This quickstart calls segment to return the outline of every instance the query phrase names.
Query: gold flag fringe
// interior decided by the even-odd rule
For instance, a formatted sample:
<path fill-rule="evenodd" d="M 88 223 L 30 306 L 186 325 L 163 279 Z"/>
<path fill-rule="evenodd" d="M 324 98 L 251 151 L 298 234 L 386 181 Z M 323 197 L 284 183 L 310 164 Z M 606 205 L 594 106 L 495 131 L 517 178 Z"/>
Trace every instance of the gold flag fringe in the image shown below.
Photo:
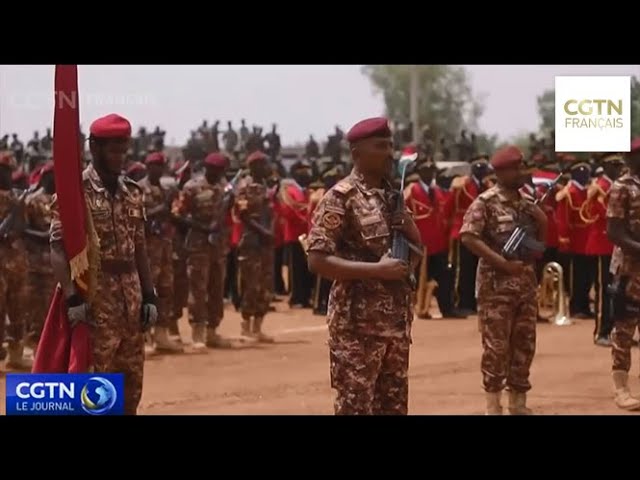
<path fill-rule="evenodd" d="M 91 304 L 95 297 L 98 278 L 100 267 L 100 261 L 99 238 L 95 228 L 90 210 L 87 205 L 86 212 L 86 228 L 88 233 L 85 248 L 77 255 L 69 261 L 71 277 L 86 294 L 88 303 Z M 84 274 L 88 271 L 88 277 L 85 282 Z"/>

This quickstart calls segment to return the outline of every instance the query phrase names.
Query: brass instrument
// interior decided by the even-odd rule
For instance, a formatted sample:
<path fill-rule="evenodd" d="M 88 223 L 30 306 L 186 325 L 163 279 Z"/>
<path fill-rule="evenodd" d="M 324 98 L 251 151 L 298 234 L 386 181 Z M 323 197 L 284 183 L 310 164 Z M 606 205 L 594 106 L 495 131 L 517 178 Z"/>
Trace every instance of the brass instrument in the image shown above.
<path fill-rule="evenodd" d="M 549 262 L 544 267 L 538 293 L 538 316 L 557 326 L 565 326 L 573 324 L 568 315 L 568 299 L 565 294 L 563 276 L 563 270 L 560 264 L 556 262 Z"/>
<path fill-rule="evenodd" d="M 425 246 L 423 249 L 423 254 L 420 265 L 418 284 L 416 295 L 416 314 L 418 318 L 425 319 L 431 318 L 429 312 L 430 305 L 433 297 L 433 293 L 438 283 L 433 280 L 428 280 L 427 269 L 427 251 Z"/>

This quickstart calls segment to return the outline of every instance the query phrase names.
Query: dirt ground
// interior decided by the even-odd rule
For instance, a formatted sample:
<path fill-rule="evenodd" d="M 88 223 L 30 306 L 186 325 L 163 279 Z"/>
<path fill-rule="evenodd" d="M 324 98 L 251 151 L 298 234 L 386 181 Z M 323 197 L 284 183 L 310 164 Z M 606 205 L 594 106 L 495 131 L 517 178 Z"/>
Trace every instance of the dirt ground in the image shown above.
<path fill-rule="evenodd" d="M 333 395 L 329 382 L 325 319 L 306 310 L 290 310 L 285 302 L 275 303 L 278 311 L 269 315 L 265 322 L 265 331 L 274 336 L 277 343 L 256 345 L 238 342 L 238 347 L 230 350 L 211 350 L 203 354 L 188 353 L 180 355 L 150 357 L 145 365 L 145 382 L 140 414 L 151 415 L 212 414 L 216 415 L 301 414 L 323 415 L 333 413 Z M 479 368 L 481 350 L 480 339 L 475 318 L 464 320 L 415 320 L 410 364 L 410 414 L 426 415 L 452 415 L 483 414 L 484 401 Z M 613 405 L 610 375 L 610 349 L 592 345 L 593 321 L 576 320 L 574 325 L 562 327 L 539 323 L 537 351 L 532 370 L 533 389 L 530 394 L 529 403 L 536 414 L 627 414 Z M 228 305 L 220 332 L 228 337 L 239 337 L 240 316 Z M 632 392 L 640 392 L 638 350 L 634 348 L 631 384 Z M 189 328 L 184 318 L 181 325 L 184 340 L 189 339 Z M 0 398 L 4 398 L 5 382 L 0 380 Z M 4 413 L 5 405 L 1 402 L 0 413 Z"/>

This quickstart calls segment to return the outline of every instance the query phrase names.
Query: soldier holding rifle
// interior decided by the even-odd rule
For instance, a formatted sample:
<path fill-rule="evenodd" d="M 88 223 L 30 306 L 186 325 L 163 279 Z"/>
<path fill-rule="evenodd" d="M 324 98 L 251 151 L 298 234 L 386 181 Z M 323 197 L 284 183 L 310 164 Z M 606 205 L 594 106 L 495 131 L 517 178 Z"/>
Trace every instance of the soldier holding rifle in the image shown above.
<path fill-rule="evenodd" d="M 531 387 L 529 380 L 530 367 L 535 353 L 537 309 L 536 294 L 535 256 L 521 251 L 513 258 L 507 258 L 501 253 L 517 226 L 528 223 L 538 242 L 544 244 L 547 226 L 547 218 L 544 212 L 518 190 L 524 185 L 525 172 L 522 153 L 516 146 L 509 146 L 497 151 L 491 160 L 497 179 L 497 185 L 482 193 L 470 206 L 465 215 L 461 232 L 461 240 L 469 250 L 480 258 L 478 266 L 476 289 L 483 352 L 481 365 L 484 389 L 486 393 L 486 414 L 502 414 L 501 393 L 505 386 L 509 389 L 509 410 L 511 414 L 528 414 L 532 412 L 526 407 L 526 393 Z"/>
<path fill-rule="evenodd" d="M 413 315 L 413 294 L 409 274 L 419 261 L 421 255 L 412 253 L 406 261 L 391 257 L 393 230 L 401 232 L 410 243 L 420 245 L 420 234 L 408 211 L 395 210 L 398 202 L 402 200 L 401 192 L 394 191 L 389 182 L 393 169 L 393 153 L 390 127 L 386 118 L 370 118 L 354 125 L 347 136 L 354 165 L 352 172 L 328 191 L 316 208 L 308 241 L 308 264 L 312 272 L 335 281 L 330 294 L 328 314 L 331 386 L 337 391 L 334 407 L 336 414 L 408 414 L 408 367 Z"/>

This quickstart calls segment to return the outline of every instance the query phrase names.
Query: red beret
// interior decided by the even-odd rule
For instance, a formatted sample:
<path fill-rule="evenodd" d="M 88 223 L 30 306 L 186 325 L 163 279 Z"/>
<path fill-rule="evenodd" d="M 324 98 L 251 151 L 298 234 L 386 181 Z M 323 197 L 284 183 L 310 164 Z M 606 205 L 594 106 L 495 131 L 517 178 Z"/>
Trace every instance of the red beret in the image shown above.
<path fill-rule="evenodd" d="M 131 124 L 127 119 L 117 114 L 110 114 L 108 115 L 97 119 L 90 125 L 90 134 L 95 137 L 102 138 L 129 138 L 131 135 Z"/>
<path fill-rule="evenodd" d="M 146 169 L 145 165 L 140 162 L 134 162 L 128 167 L 126 172 L 128 175 L 137 172 L 142 171 L 146 171 Z"/>
<path fill-rule="evenodd" d="M 267 157 L 263 152 L 258 150 L 249 155 L 247 159 L 247 164 L 249 164 L 257 160 L 265 160 L 268 158 Z"/>
<path fill-rule="evenodd" d="M 631 143 L 630 152 L 628 153 L 636 153 L 640 152 L 640 137 L 636 137 L 638 138 L 633 139 Z"/>
<path fill-rule="evenodd" d="M 507 168 L 515 166 L 519 164 L 524 160 L 524 156 L 521 150 L 517 146 L 509 145 L 511 146 L 504 147 L 496 151 L 493 156 L 491 160 L 491 165 L 494 169 Z"/>
<path fill-rule="evenodd" d="M 227 164 L 227 159 L 223 154 L 219 153 L 210 153 L 205 159 L 204 164 L 224 168 Z"/>
<path fill-rule="evenodd" d="M 391 137 L 391 131 L 389 125 L 388 119 L 381 117 L 375 117 L 373 118 L 366 119 L 357 123 L 351 128 L 347 134 L 347 138 L 348 142 L 353 143 L 363 139 L 374 137 Z"/>
<path fill-rule="evenodd" d="M 15 158 L 12 152 L 10 151 L 0 151 L 0 165 L 4 165 L 8 167 L 12 170 L 16 169 L 17 167 L 17 163 Z"/>
<path fill-rule="evenodd" d="M 50 160 L 45 163 L 40 172 L 42 176 L 43 175 L 46 173 L 51 172 L 54 170 L 54 162 L 51 160 Z"/>
<path fill-rule="evenodd" d="M 153 152 L 147 156 L 145 160 L 145 164 L 149 165 L 152 164 L 164 165 L 165 163 L 165 157 L 163 153 L 159 152 Z"/>
<path fill-rule="evenodd" d="M 22 168 L 19 168 L 12 173 L 12 182 L 17 182 L 24 179 L 27 179 L 28 177 L 26 173 Z"/>

